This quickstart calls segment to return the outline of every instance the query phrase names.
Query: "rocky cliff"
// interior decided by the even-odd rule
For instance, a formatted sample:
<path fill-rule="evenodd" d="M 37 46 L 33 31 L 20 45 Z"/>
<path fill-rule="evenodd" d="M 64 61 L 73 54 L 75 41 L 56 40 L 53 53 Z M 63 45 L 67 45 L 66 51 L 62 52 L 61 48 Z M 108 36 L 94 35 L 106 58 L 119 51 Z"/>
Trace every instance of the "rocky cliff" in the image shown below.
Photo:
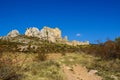
<path fill-rule="evenodd" d="M 62 33 L 60 29 L 58 28 L 50 28 L 46 26 L 44 27 L 40 30 L 39 29 L 35 27 L 30 28 L 26 28 L 28 29 L 26 30 L 24 35 L 28 37 L 35 37 L 40 39 L 41 40 L 48 40 L 48 41 L 56 43 L 56 42 L 59 43 L 71 45 L 75 46 L 78 45 L 89 45 L 89 41 L 84 42 L 80 42 L 75 40 L 70 42 L 68 39 L 68 38 L 66 35 L 63 39 L 62 37 Z M 19 31 L 17 30 L 13 30 L 9 32 L 7 36 L 1 38 L 5 39 L 8 39 L 16 37 L 20 35 Z M 21 39 L 23 43 L 24 42 L 27 40 L 23 39 L 25 40 L 19 38 L 17 41 L 21 41 Z"/>
<path fill-rule="evenodd" d="M 45 27 L 40 31 L 41 33 L 41 38 L 45 38 L 49 40 L 50 41 L 55 42 L 60 40 L 61 38 L 62 40 L 61 34 L 61 30 L 58 28 L 53 28 Z"/>
<path fill-rule="evenodd" d="M 27 28 L 26 32 L 25 33 L 26 36 L 33 37 L 39 37 L 40 39 L 41 35 L 40 37 L 41 34 L 38 28 L 34 27 L 32 28 Z"/>
<path fill-rule="evenodd" d="M 59 38 L 59 40 L 62 39 L 61 34 L 61 30 L 57 28 L 51 28 L 44 26 L 46 27 L 42 27 L 44 28 L 40 30 L 39 29 L 34 27 L 32 28 L 27 28 L 26 32 L 25 33 L 26 36 L 35 37 L 37 37 L 41 39 L 45 39 L 51 41 L 52 42 L 56 42 Z"/>

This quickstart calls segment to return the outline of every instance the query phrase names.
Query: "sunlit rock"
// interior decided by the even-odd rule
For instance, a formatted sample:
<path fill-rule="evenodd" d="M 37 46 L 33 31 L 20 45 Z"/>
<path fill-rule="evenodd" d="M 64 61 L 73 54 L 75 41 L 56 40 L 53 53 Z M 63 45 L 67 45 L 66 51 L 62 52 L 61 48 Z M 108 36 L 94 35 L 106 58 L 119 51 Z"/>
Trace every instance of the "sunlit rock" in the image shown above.
<path fill-rule="evenodd" d="M 9 32 L 7 36 L 10 37 L 15 37 L 19 35 L 20 35 L 18 30 L 13 30 Z"/>
<path fill-rule="evenodd" d="M 38 28 L 34 27 L 32 28 L 27 28 L 26 32 L 25 33 L 26 36 L 33 37 L 39 37 L 40 39 L 40 32 Z"/>

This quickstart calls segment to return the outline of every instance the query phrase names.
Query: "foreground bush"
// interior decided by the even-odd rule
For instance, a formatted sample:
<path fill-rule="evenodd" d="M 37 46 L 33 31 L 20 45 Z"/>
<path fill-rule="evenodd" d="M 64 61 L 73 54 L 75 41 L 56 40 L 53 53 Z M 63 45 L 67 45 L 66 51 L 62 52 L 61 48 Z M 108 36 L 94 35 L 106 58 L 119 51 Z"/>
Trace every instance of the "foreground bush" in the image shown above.
<path fill-rule="evenodd" d="M 21 71 L 21 67 L 15 63 L 18 63 L 16 62 L 15 61 L 15 57 L 14 59 L 10 58 L 9 54 L 5 54 L 6 56 L 7 57 L 3 57 L 1 52 L 1 56 L 0 54 L 1 58 L 0 56 L 0 80 L 22 80 L 20 79 L 24 76 L 19 72 Z"/>

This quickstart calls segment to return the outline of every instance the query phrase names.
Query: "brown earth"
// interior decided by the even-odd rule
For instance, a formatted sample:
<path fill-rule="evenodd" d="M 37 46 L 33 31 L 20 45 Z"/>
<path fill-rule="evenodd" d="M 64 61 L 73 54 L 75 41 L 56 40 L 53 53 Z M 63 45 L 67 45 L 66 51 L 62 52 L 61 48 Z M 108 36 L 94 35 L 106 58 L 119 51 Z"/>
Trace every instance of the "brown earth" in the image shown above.
<path fill-rule="evenodd" d="M 95 74 L 95 72 L 90 71 L 89 73 L 87 69 L 87 68 L 80 65 L 75 65 L 71 67 L 64 65 L 63 64 L 63 68 L 62 66 L 64 72 L 67 79 L 68 80 L 101 80 L 103 79 L 99 76 Z"/>

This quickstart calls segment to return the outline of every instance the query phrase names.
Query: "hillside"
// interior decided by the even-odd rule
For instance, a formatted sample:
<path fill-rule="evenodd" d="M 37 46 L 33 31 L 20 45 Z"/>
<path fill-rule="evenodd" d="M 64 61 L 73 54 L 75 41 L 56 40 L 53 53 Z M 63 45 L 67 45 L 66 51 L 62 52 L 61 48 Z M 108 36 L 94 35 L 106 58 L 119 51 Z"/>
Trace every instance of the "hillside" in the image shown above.
<path fill-rule="evenodd" d="M 69 41 L 67 36 L 66 35 L 63 39 L 62 36 L 62 31 L 58 28 L 51 28 L 44 26 L 46 27 L 44 27 L 40 30 L 37 28 L 36 27 L 28 28 L 27 29 L 23 35 L 20 34 L 18 30 L 13 30 L 9 32 L 7 36 L 0 37 L 0 39 L 5 40 L 9 40 L 13 42 L 17 42 L 26 43 L 30 42 L 30 38 L 32 43 L 32 40 L 34 43 L 34 40 L 31 39 L 35 38 L 34 39 L 36 38 L 38 42 L 39 41 L 48 40 L 50 42 L 64 44 L 77 46 L 78 45 L 89 45 L 89 41 L 81 42 L 83 41 L 79 42 L 81 41 L 72 40 L 74 41 Z"/>
<path fill-rule="evenodd" d="M 114 40 L 116 41 L 110 41 L 112 40 L 107 41 L 104 43 L 100 43 L 95 45 L 91 44 L 78 44 L 76 45 L 71 42 L 68 40 L 61 37 L 60 31 L 56 31 L 59 33 L 57 34 L 52 34 L 53 31 L 54 33 L 54 29 L 49 28 L 45 27 L 45 29 L 40 30 L 36 28 L 28 28 L 25 33 L 26 34 L 22 35 L 16 30 L 11 31 L 7 36 L 1 37 L 0 42 L 0 80 L 119 80 L 120 78 L 120 39 L 119 37 Z M 51 29 L 47 31 L 49 32 L 44 32 L 44 30 L 49 29 Z M 55 30 L 60 30 L 57 28 L 55 28 Z M 42 31 L 42 33 L 39 33 L 39 31 Z M 73 44 L 66 44 L 68 43 L 72 43 Z"/>

